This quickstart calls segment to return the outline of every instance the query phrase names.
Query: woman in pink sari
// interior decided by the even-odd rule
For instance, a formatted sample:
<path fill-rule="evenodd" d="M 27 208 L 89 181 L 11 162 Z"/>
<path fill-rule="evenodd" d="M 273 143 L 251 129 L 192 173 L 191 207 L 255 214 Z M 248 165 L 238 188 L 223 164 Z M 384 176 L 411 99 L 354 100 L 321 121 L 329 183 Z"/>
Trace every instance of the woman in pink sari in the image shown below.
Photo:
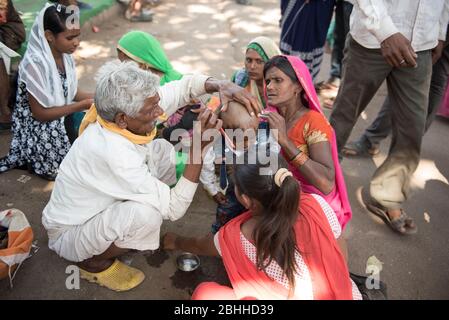
<path fill-rule="evenodd" d="M 299 58 L 291 56 L 275 56 L 266 63 L 264 69 L 264 74 L 266 85 L 266 98 L 268 105 L 278 111 L 268 113 L 268 120 L 270 128 L 277 137 L 278 142 L 282 149 L 282 153 L 289 164 L 289 168 L 301 183 L 302 192 L 321 195 L 335 212 L 343 229 L 350 219 L 352 214 L 343 176 L 339 162 L 334 132 L 321 110 L 308 68 Z"/>

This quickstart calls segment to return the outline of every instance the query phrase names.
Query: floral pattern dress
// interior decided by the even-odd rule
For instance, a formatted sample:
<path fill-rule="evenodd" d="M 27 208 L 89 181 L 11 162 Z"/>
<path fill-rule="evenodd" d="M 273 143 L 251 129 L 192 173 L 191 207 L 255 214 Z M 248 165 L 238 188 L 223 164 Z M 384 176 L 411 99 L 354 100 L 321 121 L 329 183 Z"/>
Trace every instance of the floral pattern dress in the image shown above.
<path fill-rule="evenodd" d="M 30 172 L 49 180 L 54 180 L 57 174 L 59 166 L 71 147 L 64 124 L 64 118 L 46 122 L 41 122 L 35 119 L 32 114 L 25 83 L 19 82 L 16 105 L 12 115 L 13 120 L 12 129 L 13 136 L 8 155 L 0 160 L 0 174 L 14 168 L 26 166 Z M 65 73 L 60 73 L 65 98 L 68 94 L 68 89 Z"/>

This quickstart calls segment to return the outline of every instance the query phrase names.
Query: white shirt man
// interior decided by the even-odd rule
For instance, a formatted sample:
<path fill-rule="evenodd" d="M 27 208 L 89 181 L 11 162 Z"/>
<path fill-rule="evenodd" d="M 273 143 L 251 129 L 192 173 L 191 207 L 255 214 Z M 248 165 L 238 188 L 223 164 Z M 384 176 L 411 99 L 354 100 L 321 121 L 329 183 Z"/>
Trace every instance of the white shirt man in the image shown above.
<path fill-rule="evenodd" d="M 43 212 L 42 222 L 49 235 L 49 247 L 68 260 L 78 262 L 99 254 L 106 250 L 113 241 L 119 246 L 139 250 L 153 250 L 159 248 L 159 229 L 163 219 L 177 220 L 184 215 L 192 200 L 198 185 L 182 177 L 173 189 L 160 180 L 172 163 L 173 156 L 171 144 L 161 139 L 154 140 L 147 145 L 136 145 L 124 137 L 105 129 L 98 122 L 89 126 L 81 136 L 77 139 L 61 165 L 51 198 Z M 181 80 L 169 83 L 159 88 L 160 106 L 168 115 L 189 102 L 191 98 L 205 93 L 205 83 L 208 77 L 200 75 L 186 76 Z M 150 170 L 148 164 L 148 155 L 158 158 L 159 167 Z M 115 241 L 116 235 L 132 229 L 135 230 L 130 234 L 131 244 L 126 237 Z M 140 226 L 136 231 L 132 224 Z M 133 221 L 128 218 L 135 217 Z"/>
<path fill-rule="evenodd" d="M 411 41 L 411 45 L 415 52 L 436 48 L 438 40 L 445 41 L 447 27 L 449 20 L 449 2 L 442 0 L 423 0 L 419 1 L 413 0 L 351 0 L 354 5 L 350 21 L 350 34 L 358 43 L 367 48 L 380 48 L 383 41 L 395 33 L 399 32 Z"/>

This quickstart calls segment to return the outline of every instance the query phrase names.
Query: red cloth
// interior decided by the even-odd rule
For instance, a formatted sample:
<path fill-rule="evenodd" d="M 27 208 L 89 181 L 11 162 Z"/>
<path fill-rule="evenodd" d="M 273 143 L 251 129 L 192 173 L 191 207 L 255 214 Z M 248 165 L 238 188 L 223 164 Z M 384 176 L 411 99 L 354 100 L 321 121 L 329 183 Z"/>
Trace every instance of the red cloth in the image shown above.
<path fill-rule="evenodd" d="M 311 274 L 314 300 L 330 300 L 335 299 L 352 300 L 352 287 L 346 262 L 335 239 L 329 224 L 321 207 L 311 194 L 300 193 L 300 213 L 295 228 L 297 246 Z M 219 240 L 223 261 L 236 296 L 239 299 L 251 297 L 259 299 L 286 299 L 288 295 L 288 290 L 278 282 L 268 277 L 263 271 L 257 270 L 256 266 L 248 259 L 243 250 L 240 238 L 241 225 L 252 217 L 249 211 L 227 223 L 219 232 Z"/>

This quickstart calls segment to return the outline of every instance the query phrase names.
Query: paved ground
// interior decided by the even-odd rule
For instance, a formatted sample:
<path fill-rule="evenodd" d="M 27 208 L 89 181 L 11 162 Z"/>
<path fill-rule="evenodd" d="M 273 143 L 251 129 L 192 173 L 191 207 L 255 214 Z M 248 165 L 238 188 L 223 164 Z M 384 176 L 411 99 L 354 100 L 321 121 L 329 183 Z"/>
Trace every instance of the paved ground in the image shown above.
<path fill-rule="evenodd" d="M 360 204 L 357 195 L 361 187 L 367 186 L 371 174 L 383 159 L 388 148 L 387 142 L 382 145 L 382 154 L 372 159 L 347 159 L 342 162 L 354 214 L 353 219 L 346 231 L 350 255 L 350 268 L 354 273 L 364 274 L 368 257 L 375 256 L 384 263 L 380 278 L 387 283 L 391 299 L 449 299 L 449 263 L 448 238 L 449 220 L 446 215 L 449 190 L 449 149 L 445 143 L 449 133 L 449 122 L 438 118 L 423 140 L 422 160 L 415 176 L 417 194 L 404 206 L 408 213 L 415 218 L 419 228 L 418 234 L 410 237 L 402 237 L 392 232 L 383 223 L 372 218 Z M 100 33 L 86 33 L 77 56 L 80 85 L 86 90 L 94 87 L 94 73 L 102 63 L 116 57 L 115 44 L 122 34 L 129 30 L 138 29 L 150 32 L 159 38 L 176 68 L 183 72 L 203 72 L 222 78 L 229 78 L 233 70 L 241 66 L 243 61 L 243 47 L 251 38 L 261 34 L 279 38 L 278 22 L 279 18 L 278 2 L 274 0 L 258 0 L 254 6 L 247 7 L 238 5 L 233 1 L 208 0 L 196 1 L 183 1 L 165 0 L 156 10 L 155 22 L 130 24 L 120 16 L 113 16 L 100 26 Z M 218 278 L 223 283 L 226 278 L 221 262 L 217 259 L 202 257 L 202 267 L 189 275 L 177 271 L 174 264 L 176 253 L 162 253 L 149 258 L 138 256 L 132 264 L 145 271 L 146 281 L 133 291 L 119 294 L 82 281 L 80 290 L 67 290 L 65 284 L 67 275 L 65 271 L 69 263 L 59 258 L 47 248 L 47 238 L 41 223 L 41 213 L 50 195 L 53 184 L 34 176 L 26 183 L 16 181 L 23 175 L 29 175 L 24 171 L 13 170 L 0 176 L 0 208 L 17 207 L 25 212 L 33 228 L 40 250 L 22 266 L 14 282 L 14 289 L 10 289 L 7 281 L 0 281 L 0 299 L 187 299 L 194 285 L 206 279 Z M 208 231 L 214 218 L 215 205 L 201 189 L 186 216 L 176 223 L 164 223 L 163 229 L 190 235 L 202 235 Z M 382 88 L 358 123 L 353 133 L 353 139 L 372 120 L 384 99 L 386 90 Z M 0 156 L 7 153 L 10 136 L 0 136 Z M 319 78 L 326 79 L 329 68 L 329 57 L 327 55 Z M 430 222 L 424 221 L 424 211 L 430 215 Z"/>

